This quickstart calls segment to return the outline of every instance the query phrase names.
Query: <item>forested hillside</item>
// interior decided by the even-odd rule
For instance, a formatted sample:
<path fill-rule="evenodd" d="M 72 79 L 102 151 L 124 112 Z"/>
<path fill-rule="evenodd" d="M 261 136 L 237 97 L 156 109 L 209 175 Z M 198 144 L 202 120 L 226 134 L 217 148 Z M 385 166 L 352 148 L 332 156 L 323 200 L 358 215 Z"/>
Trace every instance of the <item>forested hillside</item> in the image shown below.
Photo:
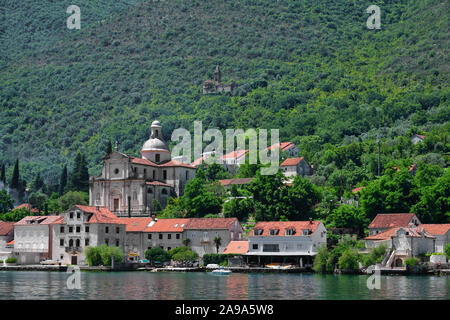
<path fill-rule="evenodd" d="M 382 134 L 382 156 L 383 170 L 391 160 L 417 161 L 422 159 L 442 167 L 446 165 L 442 155 L 449 152 L 448 132 L 450 115 L 448 80 L 449 5 L 447 1 L 429 0 L 378 1 L 374 2 L 350 0 L 258 0 L 78 1 L 82 19 L 82 30 L 68 30 L 65 25 L 68 1 L 28 1 L 22 5 L 15 1 L 6 1 L 0 24 L 1 45 L 0 66 L 0 163 L 7 163 L 7 177 L 11 176 L 16 157 L 21 161 L 21 172 L 29 183 L 38 172 L 49 183 L 57 183 L 64 163 L 71 167 L 77 151 L 85 153 L 91 175 L 98 173 L 106 142 L 119 140 L 121 151 L 137 155 L 143 142 L 148 138 L 150 121 L 157 119 L 164 125 L 164 135 L 169 141 L 172 130 L 179 127 L 192 128 L 194 120 L 202 120 L 204 127 L 233 128 L 279 128 L 281 139 L 295 142 L 310 162 L 317 164 L 318 171 L 312 180 L 319 185 L 341 186 L 344 174 L 346 190 L 373 178 L 376 173 L 376 134 Z M 235 81 L 238 87 L 229 95 L 202 95 L 202 81 L 211 78 L 216 65 L 222 66 L 223 82 Z M 368 30 L 366 8 L 372 4 L 379 5 L 382 13 L 381 30 Z M 414 148 L 408 140 L 412 133 L 426 134 L 427 142 Z"/>

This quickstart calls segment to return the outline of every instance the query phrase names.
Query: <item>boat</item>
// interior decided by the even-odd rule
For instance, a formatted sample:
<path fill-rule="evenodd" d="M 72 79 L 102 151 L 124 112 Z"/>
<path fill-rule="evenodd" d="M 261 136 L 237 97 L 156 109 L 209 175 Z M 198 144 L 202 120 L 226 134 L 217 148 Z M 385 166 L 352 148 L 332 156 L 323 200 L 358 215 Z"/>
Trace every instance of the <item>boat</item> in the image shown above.
<path fill-rule="evenodd" d="M 220 268 L 222 269 L 216 269 L 211 272 L 212 274 L 221 275 L 228 275 L 232 273 L 232 271 L 231 270 L 227 270 Z"/>

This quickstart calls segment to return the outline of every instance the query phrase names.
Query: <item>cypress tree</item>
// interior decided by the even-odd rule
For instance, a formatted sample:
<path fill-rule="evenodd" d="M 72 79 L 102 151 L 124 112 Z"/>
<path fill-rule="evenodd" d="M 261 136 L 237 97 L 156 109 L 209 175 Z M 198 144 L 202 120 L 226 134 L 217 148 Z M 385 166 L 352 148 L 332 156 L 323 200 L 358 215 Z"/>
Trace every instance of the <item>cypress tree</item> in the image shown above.
<path fill-rule="evenodd" d="M 11 180 L 10 187 L 14 189 L 16 189 L 18 188 L 20 184 L 19 173 L 19 160 L 17 159 L 14 167 L 13 174 Z"/>
<path fill-rule="evenodd" d="M 81 158 L 80 171 L 80 190 L 83 191 L 88 192 L 89 190 L 89 175 L 86 158 L 85 157 L 83 154 Z"/>
<path fill-rule="evenodd" d="M 112 153 L 112 143 L 110 139 L 106 144 L 105 151 L 106 155 L 110 155 L 108 154 Z"/>
<path fill-rule="evenodd" d="M 1 167 L 0 178 L 0 182 L 4 182 L 2 183 L 6 184 L 6 168 L 4 163 Z"/>
<path fill-rule="evenodd" d="M 59 189 L 59 195 L 63 195 L 67 184 L 67 165 L 64 165 L 60 178 Z"/>
<path fill-rule="evenodd" d="M 41 176 L 40 177 L 40 173 L 38 173 L 37 177 L 36 175 L 34 182 L 33 180 L 32 188 L 34 192 L 38 192 L 40 190 L 44 189 L 44 182 Z"/>
<path fill-rule="evenodd" d="M 78 152 L 75 158 L 74 162 L 74 166 L 69 179 L 69 190 L 74 191 L 79 190 L 80 184 L 80 172 L 82 157 L 80 153 Z"/>

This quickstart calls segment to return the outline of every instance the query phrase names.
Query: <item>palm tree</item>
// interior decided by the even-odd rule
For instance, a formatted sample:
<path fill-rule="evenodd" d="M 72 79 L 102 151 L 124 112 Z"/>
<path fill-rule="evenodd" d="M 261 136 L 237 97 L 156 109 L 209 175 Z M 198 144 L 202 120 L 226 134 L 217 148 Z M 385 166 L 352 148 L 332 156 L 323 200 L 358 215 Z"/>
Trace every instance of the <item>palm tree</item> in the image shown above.
<path fill-rule="evenodd" d="M 189 246 L 189 245 L 191 241 L 190 239 L 186 238 L 184 238 L 182 242 L 183 242 L 184 246 Z"/>
<path fill-rule="evenodd" d="M 213 239 L 215 240 L 213 240 L 216 246 L 217 254 L 219 249 L 219 248 L 221 244 L 221 240 L 222 240 L 220 236 L 218 236 Z"/>

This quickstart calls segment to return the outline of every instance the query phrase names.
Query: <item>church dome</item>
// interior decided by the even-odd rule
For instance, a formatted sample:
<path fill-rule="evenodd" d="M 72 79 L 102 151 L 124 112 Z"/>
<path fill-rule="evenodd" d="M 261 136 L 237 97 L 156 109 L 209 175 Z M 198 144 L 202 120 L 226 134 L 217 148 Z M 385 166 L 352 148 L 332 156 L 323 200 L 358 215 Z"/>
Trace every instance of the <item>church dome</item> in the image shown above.
<path fill-rule="evenodd" d="M 169 149 L 165 142 L 161 140 L 158 138 L 151 138 L 145 142 L 142 148 L 142 151 L 153 151 L 164 150 L 169 151 Z"/>
<path fill-rule="evenodd" d="M 151 127 L 162 127 L 161 123 L 157 120 L 156 120 L 152 122 Z"/>

